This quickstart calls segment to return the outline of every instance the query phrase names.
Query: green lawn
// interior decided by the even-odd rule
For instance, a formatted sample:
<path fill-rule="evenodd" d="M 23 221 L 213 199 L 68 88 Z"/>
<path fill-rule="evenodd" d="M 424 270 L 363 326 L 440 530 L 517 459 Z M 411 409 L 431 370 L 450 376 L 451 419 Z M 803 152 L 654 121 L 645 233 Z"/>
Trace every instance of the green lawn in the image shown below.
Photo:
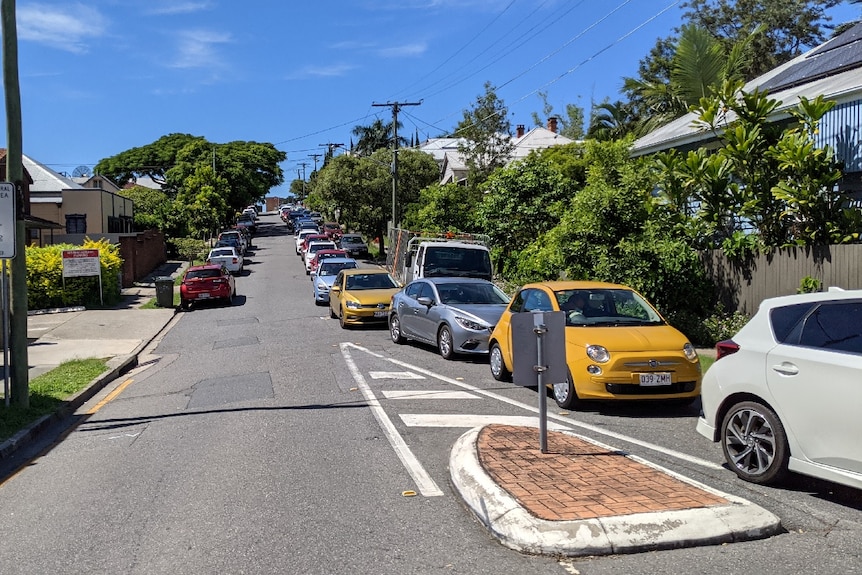
<path fill-rule="evenodd" d="M 30 385 L 29 407 L 25 409 L 12 405 L 7 408 L 4 401 L 0 408 L 0 442 L 8 439 L 20 430 L 44 416 L 55 412 L 73 395 L 86 387 L 97 377 L 107 370 L 106 361 L 101 359 L 84 359 L 65 362 L 56 368 L 31 380 Z"/>

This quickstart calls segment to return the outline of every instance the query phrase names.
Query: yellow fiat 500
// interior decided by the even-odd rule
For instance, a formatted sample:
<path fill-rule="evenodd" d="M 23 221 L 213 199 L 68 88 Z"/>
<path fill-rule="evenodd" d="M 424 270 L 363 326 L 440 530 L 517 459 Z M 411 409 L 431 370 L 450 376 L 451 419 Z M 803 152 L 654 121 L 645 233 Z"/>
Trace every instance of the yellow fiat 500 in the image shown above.
<path fill-rule="evenodd" d="M 693 346 L 681 332 L 669 325 L 641 295 L 625 285 L 585 281 L 557 281 L 527 284 L 519 290 L 498 322 L 489 339 L 490 366 L 493 377 L 501 381 L 510 380 L 513 369 L 511 319 L 513 314 L 520 313 L 562 311 L 566 313 L 565 344 L 569 380 L 551 385 L 555 401 L 561 408 L 572 409 L 582 400 L 631 400 L 650 399 L 675 400 L 685 403 L 693 401 L 700 395 L 702 375 L 698 356 Z"/>

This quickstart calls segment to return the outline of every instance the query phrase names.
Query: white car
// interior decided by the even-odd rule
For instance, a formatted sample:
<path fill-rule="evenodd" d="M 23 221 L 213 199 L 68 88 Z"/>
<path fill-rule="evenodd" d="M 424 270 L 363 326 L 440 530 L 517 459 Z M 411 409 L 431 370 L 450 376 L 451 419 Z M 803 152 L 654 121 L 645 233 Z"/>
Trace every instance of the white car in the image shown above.
<path fill-rule="evenodd" d="M 764 300 L 755 316 L 731 339 L 716 344 L 717 359 L 704 375 L 701 394 L 703 413 L 697 424 L 697 431 L 712 441 L 721 443 L 728 466 L 743 480 L 764 484 L 778 481 L 790 471 L 862 489 L 862 418 L 858 412 L 862 401 L 862 290 L 844 291 L 834 289 L 829 291 L 780 297 Z"/>
<path fill-rule="evenodd" d="M 295 236 L 296 246 L 296 254 L 301 256 L 302 252 L 302 246 L 303 242 L 308 235 L 319 234 L 319 231 L 316 229 L 303 229 Z"/>
<path fill-rule="evenodd" d="M 220 240 L 225 237 L 235 237 L 240 244 L 241 248 L 241 254 L 239 255 L 244 255 L 248 248 L 248 241 L 246 237 L 243 233 L 238 230 L 226 230 L 219 233 L 218 239 Z"/>
<path fill-rule="evenodd" d="M 337 249 L 336 243 L 332 241 L 313 241 L 309 243 L 308 248 L 303 255 L 306 272 L 306 274 L 310 274 L 311 268 L 311 260 L 314 254 L 318 251 L 326 249 Z"/>
<path fill-rule="evenodd" d="M 219 264 L 224 265 L 231 274 L 236 275 L 242 274 L 243 266 L 243 257 L 237 253 L 236 249 L 232 247 L 217 247 L 210 250 L 206 260 L 207 264 Z"/>

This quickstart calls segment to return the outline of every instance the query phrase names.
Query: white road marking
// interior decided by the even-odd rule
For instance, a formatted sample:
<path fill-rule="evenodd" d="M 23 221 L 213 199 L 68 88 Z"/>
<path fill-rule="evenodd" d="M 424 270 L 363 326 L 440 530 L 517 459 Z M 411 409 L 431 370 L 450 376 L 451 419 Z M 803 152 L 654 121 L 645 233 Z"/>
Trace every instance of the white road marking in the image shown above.
<path fill-rule="evenodd" d="M 585 429 L 595 433 L 621 440 L 636 445 L 706 468 L 716 470 L 724 470 L 723 466 L 719 464 L 654 444 L 643 441 L 596 426 L 580 422 L 548 412 L 548 420 L 553 419 L 564 426 Z M 534 413 L 538 413 L 538 406 L 532 406 L 476 387 L 454 379 L 437 374 L 429 370 L 377 353 L 358 345 L 352 343 L 348 343 L 341 346 L 349 346 L 373 356 L 404 368 L 413 370 L 435 379 L 449 383 L 476 394 L 491 398 Z"/>
<path fill-rule="evenodd" d="M 421 380 L 426 378 L 424 376 L 408 371 L 393 372 L 375 371 L 370 371 L 369 374 L 372 379 L 388 379 L 411 380 Z"/>
<path fill-rule="evenodd" d="M 448 400 L 453 399 L 480 399 L 479 397 L 464 391 L 432 390 L 391 390 L 382 392 L 384 397 L 388 399 L 444 399 Z"/>
<path fill-rule="evenodd" d="M 376 397 L 366 382 L 364 377 L 355 364 L 348 349 L 351 344 L 342 343 L 340 347 L 348 368 L 387 438 L 404 466 L 415 482 L 420 493 L 427 497 L 442 496 L 443 493 L 420 463 L 397 431 L 394 425 L 380 405 Z"/>
<path fill-rule="evenodd" d="M 537 416 L 513 416 L 466 414 L 398 414 L 407 427 L 427 427 L 474 428 L 492 424 L 531 427 L 538 428 L 539 420 Z M 554 422 L 549 422 L 548 429 L 561 430 L 567 430 L 568 428 Z"/>

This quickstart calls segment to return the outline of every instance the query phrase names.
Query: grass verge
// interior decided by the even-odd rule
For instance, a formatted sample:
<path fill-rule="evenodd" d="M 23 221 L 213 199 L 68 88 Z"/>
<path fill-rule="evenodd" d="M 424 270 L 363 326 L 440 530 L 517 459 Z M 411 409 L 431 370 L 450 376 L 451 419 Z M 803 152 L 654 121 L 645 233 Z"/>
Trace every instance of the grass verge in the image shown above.
<path fill-rule="evenodd" d="M 6 407 L 4 402 L 0 407 L 0 441 L 6 440 L 31 423 L 44 416 L 55 412 L 65 403 L 67 399 L 86 387 L 94 379 L 108 370 L 106 360 L 100 359 L 84 359 L 65 362 L 54 369 L 31 380 L 30 384 L 29 407 L 24 409 L 14 405 Z"/>

